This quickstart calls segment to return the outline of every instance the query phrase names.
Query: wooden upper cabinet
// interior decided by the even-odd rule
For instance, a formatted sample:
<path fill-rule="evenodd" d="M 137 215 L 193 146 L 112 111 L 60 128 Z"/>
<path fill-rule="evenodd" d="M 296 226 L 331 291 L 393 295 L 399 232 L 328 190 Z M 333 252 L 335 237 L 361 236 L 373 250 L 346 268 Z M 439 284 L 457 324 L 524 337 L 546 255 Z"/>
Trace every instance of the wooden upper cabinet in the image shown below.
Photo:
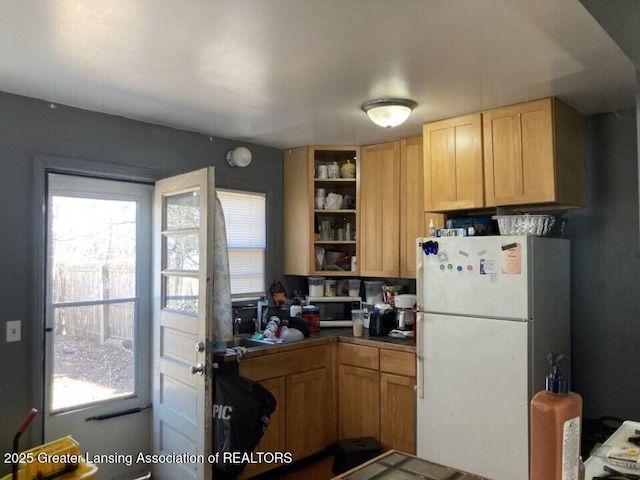
<path fill-rule="evenodd" d="M 359 234 L 358 232 L 359 252 L 358 263 L 361 276 L 399 277 L 400 223 L 400 197 L 399 193 L 400 151 L 400 142 L 391 142 L 367 147 L 361 149 L 360 178 Z"/>
<path fill-rule="evenodd" d="M 421 136 L 401 140 L 400 145 L 400 278 L 416 278 L 416 238 L 427 236 L 423 204 L 424 189 L 423 184 L 423 143 Z"/>
<path fill-rule="evenodd" d="M 283 209 L 284 223 L 284 248 L 283 273 L 293 275 L 307 275 L 314 270 L 313 239 L 313 188 L 311 183 L 313 174 L 310 170 L 310 147 L 300 147 L 284 150 L 284 205 Z"/>
<path fill-rule="evenodd" d="M 307 146 L 284 150 L 283 154 L 284 164 L 284 234 L 283 238 L 284 250 L 283 273 L 290 275 L 322 275 L 330 271 L 331 276 L 350 276 L 359 275 L 357 271 L 341 270 L 330 270 L 326 265 L 317 265 L 316 260 L 316 247 L 325 251 L 341 252 L 344 257 L 358 254 L 357 242 L 353 236 L 358 234 L 352 230 L 358 223 L 357 206 L 359 202 L 359 147 L 341 146 Z M 347 162 L 356 165 L 356 178 L 319 178 L 314 172 L 318 166 L 336 163 L 341 167 Z M 351 198 L 355 202 L 355 206 L 347 206 L 344 202 L 334 209 L 326 209 L 322 206 L 315 205 L 315 191 L 324 190 L 326 196 L 332 193 Z M 350 239 L 334 237 L 330 238 L 316 238 L 317 227 L 326 220 L 336 232 L 346 223 L 351 224 L 352 234 Z"/>
<path fill-rule="evenodd" d="M 549 98 L 488 111 L 483 114 L 485 192 L 486 206 L 540 204 L 561 204 L 569 206 L 581 206 L 585 204 L 584 137 L 584 120 L 578 113 L 557 99 Z"/>
<path fill-rule="evenodd" d="M 482 136 L 482 115 L 477 113 L 426 124 L 423 126 L 424 168 L 424 211 L 446 211 L 479 208 L 484 206 L 483 189 Z"/>

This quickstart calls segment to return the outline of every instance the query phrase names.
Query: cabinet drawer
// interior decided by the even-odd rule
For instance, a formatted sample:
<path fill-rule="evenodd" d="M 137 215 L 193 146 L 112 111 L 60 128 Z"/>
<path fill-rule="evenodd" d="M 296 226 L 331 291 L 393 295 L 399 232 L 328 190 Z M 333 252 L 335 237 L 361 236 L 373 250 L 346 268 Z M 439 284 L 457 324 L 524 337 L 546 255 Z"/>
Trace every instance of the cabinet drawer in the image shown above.
<path fill-rule="evenodd" d="M 254 358 L 242 361 L 239 365 L 239 374 L 255 381 L 261 381 L 266 379 L 289 375 L 305 371 L 324 367 L 328 364 L 330 357 L 330 349 L 327 345 L 297 349 L 289 352 L 277 353 Z"/>
<path fill-rule="evenodd" d="M 398 351 L 381 349 L 380 352 L 380 371 L 384 372 L 413 377 L 416 377 L 416 361 L 415 354 L 411 353 Z"/>
<path fill-rule="evenodd" d="M 338 348 L 338 353 L 339 363 L 370 369 L 377 370 L 379 369 L 379 361 L 378 350 L 377 348 L 345 343 L 339 343 Z"/>

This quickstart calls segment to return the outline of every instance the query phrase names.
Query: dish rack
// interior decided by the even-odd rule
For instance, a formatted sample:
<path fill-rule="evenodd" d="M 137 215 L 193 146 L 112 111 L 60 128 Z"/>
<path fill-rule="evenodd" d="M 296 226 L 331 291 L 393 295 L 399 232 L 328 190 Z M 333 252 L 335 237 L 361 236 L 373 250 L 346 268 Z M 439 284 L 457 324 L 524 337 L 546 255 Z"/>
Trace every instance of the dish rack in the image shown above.
<path fill-rule="evenodd" d="M 551 215 L 535 215 L 525 214 L 517 215 L 495 215 L 491 218 L 497 221 L 500 235 L 519 235 L 548 236 L 551 232 L 556 220 L 563 223 L 559 226 L 563 231 L 565 219 L 558 219 Z"/>

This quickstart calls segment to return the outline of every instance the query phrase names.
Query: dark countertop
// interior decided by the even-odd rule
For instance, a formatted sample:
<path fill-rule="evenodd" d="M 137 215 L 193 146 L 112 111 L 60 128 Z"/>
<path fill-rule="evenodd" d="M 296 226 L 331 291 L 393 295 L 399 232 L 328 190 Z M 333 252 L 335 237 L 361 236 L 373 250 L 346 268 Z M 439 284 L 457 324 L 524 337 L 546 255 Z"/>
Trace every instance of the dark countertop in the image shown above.
<path fill-rule="evenodd" d="M 309 338 L 296 342 L 271 345 L 263 347 L 257 347 L 247 348 L 243 356 L 246 359 L 251 358 L 320 345 L 332 342 L 343 342 L 391 350 L 402 351 L 410 353 L 415 353 L 416 349 L 413 343 L 413 338 L 403 339 L 385 336 L 370 336 L 367 329 L 365 329 L 362 337 L 355 337 L 351 327 L 343 328 L 322 328 L 320 332 L 312 334 Z M 224 363 L 237 361 L 236 354 L 233 350 L 228 349 L 226 354 L 214 354 L 214 361 Z"/>

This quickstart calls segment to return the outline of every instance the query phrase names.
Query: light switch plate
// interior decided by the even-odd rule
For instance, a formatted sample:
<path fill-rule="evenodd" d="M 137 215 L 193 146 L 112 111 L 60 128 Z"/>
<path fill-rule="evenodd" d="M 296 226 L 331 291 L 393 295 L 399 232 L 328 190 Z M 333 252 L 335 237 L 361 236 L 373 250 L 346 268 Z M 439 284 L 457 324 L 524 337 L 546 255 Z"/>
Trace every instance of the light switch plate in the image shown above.
<path fill-rule="evenodd" d="M 21 340 L 21 320 L 15 320 L 13 321 L 7 321 L 6 326 L 7 330 L 6 335 L 6 342 L 16 342 Z"/>

